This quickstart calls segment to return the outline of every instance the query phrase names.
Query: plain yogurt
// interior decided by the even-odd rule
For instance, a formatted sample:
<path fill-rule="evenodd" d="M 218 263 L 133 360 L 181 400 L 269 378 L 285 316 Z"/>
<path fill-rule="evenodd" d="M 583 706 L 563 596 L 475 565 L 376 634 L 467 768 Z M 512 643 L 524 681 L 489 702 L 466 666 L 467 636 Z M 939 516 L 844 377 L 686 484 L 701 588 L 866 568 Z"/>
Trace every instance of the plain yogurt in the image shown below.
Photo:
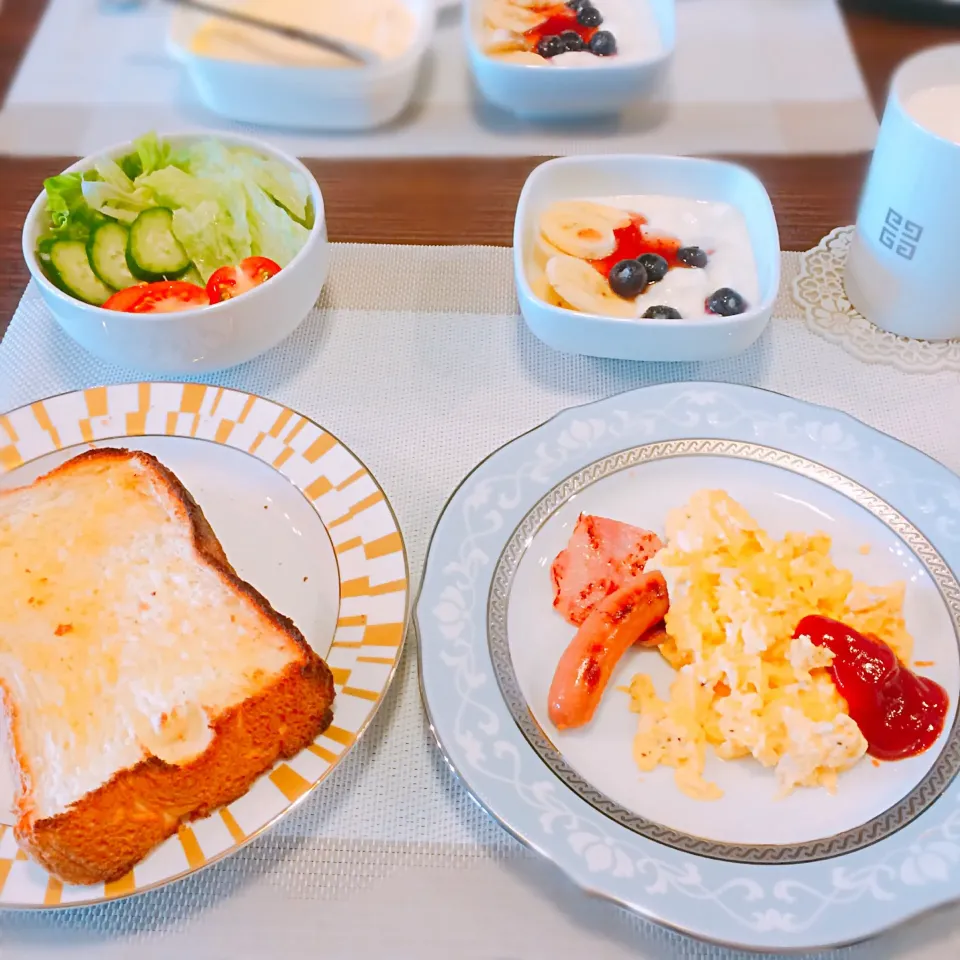
<path fill-rule="evenodd" d="M 385 61 L 401 56 L 413 42 L 417 24 L 411 11 L 402 0 L 365 0 L 356 4 L 339 0 L 245 0 L 236 8 L 241 12 L 285 25 L 319 33 L 372 51 Z M 356 67 L 355 63 L 337 53 L 294 39 L 223 19 L 211 18 L 201 25 L 191 42 L 192 51 L 203 56 L 249 63 L 307 68 Z"/>
<path fill-rule="evenodd" d="M 681 319 L 656 322 L 679 323 L 699 319 L 722 319 L 706 310 L 705 301 L 720 288 L 731 288 L 743 297 L 749 310 L 760 304 L 759 274 L 745 217 L 740 210 L 728 203 L 661 195 L 619 195 L 610 197 L 590 197 L 590 201 L 621 209 L 628 213 L 642 215 L 647 221 L 643 229 L 645 235 L 658 235 L 676 238 L 682 247 L 698 246 L 708 254 L 706 267 L 672 267 L 661 281 L 650 284 L 635 301 L 635 316 L 639 319 L 650 306 L 670 306 L 680 312 Z"/>

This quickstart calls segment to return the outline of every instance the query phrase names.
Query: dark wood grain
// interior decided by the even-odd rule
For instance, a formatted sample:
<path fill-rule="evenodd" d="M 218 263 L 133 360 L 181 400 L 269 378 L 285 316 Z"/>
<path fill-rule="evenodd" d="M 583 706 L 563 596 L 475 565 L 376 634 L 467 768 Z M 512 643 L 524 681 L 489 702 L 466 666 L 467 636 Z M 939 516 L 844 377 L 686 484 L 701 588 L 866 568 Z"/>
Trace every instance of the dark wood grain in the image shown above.
<path fill-rule="evenodd" d="M 330 238 L 335 241 L 416 244 L 510 244 L 516 201 L 526 176 L 543 158 L 311 161 L 307 163 L 319 180 L 326 201 Z M 780 226 L 782 247 L 793 250 L 808 249 L 836 225 L 852 222 L 868 156 L 737 158 L 761 176 L 772 197 Z M 23 220 L 43 178 L 65 168 L 74 158 L 0 158 L 0 336 L 6 328 L 28 277 L 20 252 L 20 232 Z M 932 44 L 960 40 L 960 28 L 899 21 L 862 11 L 863 0 L 849 0 L 845 18 L 875 107 L 881 109 L 894 67 L 907 55 Z M 4 93 L 43 12 L 42 0 L 5 0 L 0 8 L 0 95 Z"/>

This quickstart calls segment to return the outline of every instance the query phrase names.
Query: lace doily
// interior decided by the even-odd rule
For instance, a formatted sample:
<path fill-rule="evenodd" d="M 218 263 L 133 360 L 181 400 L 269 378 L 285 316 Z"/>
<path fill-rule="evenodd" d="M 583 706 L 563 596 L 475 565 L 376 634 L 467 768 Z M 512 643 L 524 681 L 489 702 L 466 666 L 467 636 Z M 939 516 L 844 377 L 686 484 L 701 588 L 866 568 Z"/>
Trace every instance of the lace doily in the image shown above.
<path fill-rule="evenodd" d="M 802 310 L 806 324 L 811 330 L 864 362 L 888 364 L 908 373 L 932 373 L 947 370 L 960 371 L 960 340 L 936 342 L 906 338 L 881 330 L 857 312 L 847 297 L 844 284 L 845 265 L 854 232 L 853 226 L 837 228 L 821 240 L 818 246 L 800 255 L 799 273 L 793 283 L 793 297 Z"/>

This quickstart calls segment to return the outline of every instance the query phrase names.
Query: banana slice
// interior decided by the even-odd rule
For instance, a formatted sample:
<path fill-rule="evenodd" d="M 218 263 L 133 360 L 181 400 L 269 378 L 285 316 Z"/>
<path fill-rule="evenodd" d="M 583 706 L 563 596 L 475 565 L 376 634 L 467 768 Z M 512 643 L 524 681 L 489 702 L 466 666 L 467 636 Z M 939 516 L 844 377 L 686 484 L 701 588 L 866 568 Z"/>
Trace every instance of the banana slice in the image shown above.
<path fill-rule="evenodd" d="M 620 318 L 635 318 L 636 308 L 633 301 L 622 299 L 613 292 L 608 282 L 593 266 L 573 256 L 561 255 L 550 259 L 546 267 L 546 278 L 560 298 L 576 310 L 587 313 Z"/>
<path fill-rule="evenodd" d="M 514 63 L 534 65 L 542 65 L 545 61 L 539 55 L 523 49 L 513 49 L 497 51 L 491 51 L 489 47 L 486 52 L 496 59 L 507 62 Z"/>
<path fill-rule="evenodd" d="M 521 34 L 534 27 L 543 20 L 542 15 L 514 4 L 508 0 L 488 0 L 484 8 L 484 18 L 489 26 L 496 30 L 505 30 L 515 34 Z"/>
<path fill-rule="evenodd" d="M 616 247 L 615 229 L 628 224 L 631 218 L 622 211 L 587 201 L 563 201 L 554 204 L 541 215 L 540 226 L 541 231 L 548 241 L 565 253 L 583 259 L 601 259 L 613 253 Z"/>
<path fill-rule="evenodd" d="M 542 233 L 538 233 L 535 241 L 534 250 L 535 260 L 538 266 L 545 267 L 547 262 L 553 257 L 560 255 L 564 255 L 564 251 L 560 250 L 544 237 Z"/>
<path fill-rule="evenodd" d="M 551 305 L 560 307 L 565 305 L 564 302 L 549 283 L 545 274 L 538 271 L 530 277 L 530 284 L 534 295 L 543 301 Z"/>

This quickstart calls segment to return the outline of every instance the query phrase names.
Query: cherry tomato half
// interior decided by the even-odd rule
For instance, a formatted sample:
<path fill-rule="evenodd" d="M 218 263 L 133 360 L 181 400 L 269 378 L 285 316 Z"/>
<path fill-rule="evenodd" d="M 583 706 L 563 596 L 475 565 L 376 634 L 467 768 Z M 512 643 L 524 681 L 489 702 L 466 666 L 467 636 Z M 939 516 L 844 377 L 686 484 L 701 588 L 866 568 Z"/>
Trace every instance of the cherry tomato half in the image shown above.
<path fill-rule="evenodd" d="M 208 280 L 206 290 L 210 303 L 217 303 L 240 295 L 265 282 L 280 272 L 280 266 L 271 259 L 264 257 L 247 257 L 236 266 L 224 266 L 215 271 Z"/>
<path fill-rule="evenodd" d="M 137 284 L 118 291 L 109 297 L 101 306 L 105 309 L 127 312 L 141 296 L 143 288 L 147 284 Z"/>
<path fill-rule="evenodd" d="M 209 305 L 209 300 L 203 288 L 190 282 L 175 280 L 150 283 L 133 289 L 140 295 L 126 306 L 125 311 L 133 313 L 163 313 L 187 310 Z"/>

